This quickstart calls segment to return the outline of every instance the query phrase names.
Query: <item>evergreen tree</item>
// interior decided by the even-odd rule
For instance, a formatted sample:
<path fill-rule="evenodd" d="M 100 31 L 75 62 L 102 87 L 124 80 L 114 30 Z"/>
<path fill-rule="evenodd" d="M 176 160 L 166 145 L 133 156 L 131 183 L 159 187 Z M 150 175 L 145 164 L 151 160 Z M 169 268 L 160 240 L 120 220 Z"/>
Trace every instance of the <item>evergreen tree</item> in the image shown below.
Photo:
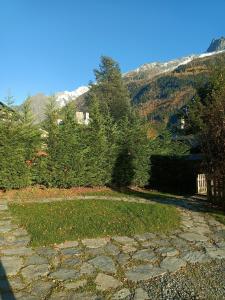
<path fill-rule="evenodd" d="M 95 96 L 99 102 L 101 111 L 106 115 L 109 113 L 112 117 L 114 121 L 118 121 L 122 118 L 130 114 L 131 107 L 129 94 L 127 88 L 123 82 L 122 77 L 118 63 L 117 63 L 112 59 L 110 57 L 102 56 L 100 65 L 98 70 L 94 70 L 96 80 L 96 84 L 92 84 L 88 96 L 88 100 Z"/>
<path fill-rule="evenodd" d="M 111 181 L 111 177 L 112 169 L 114 163 L 115 157 L 115 146 L 113 136 L 113 129 L 114 125 L 112 124 L 110 116 L 105 119 L 100 111 L 99 104 L 98 100 L 94 96 L 91 103 L 90 110 L 91 120 L 89 126 L 85 129 L 86 135 L 87 149 L 88 149 L 86 158 L 88 179 L 87 184 L 94 186 L 99 185 L 103 185 L 107 184 Z M 108 127 L 111 122 L 111 135 L 107 134 Z"/>
<path fill-rule="evenodd" d="M 35 182 L 46 186 L 50 186 L 54 185 L 53 182 L 53 178 L 56 171 L 55 166 L 56 161 L 57 157 L 57 152 L 58 136 L 59 126 L 57 125 L 57 121 L 59 117 L 59 111 L 54 97 L 51 96 L 46 106 L 45 111 L 45 119 L 42 124 L 43 131 L 42 132 L 42 150 L 47 153 L 44 155 L 37 156 L 34 162 L 33 174 Z"/>
<path fill-rule="evenodd" d="M 172 135 L 172 134 L 169 130 L 165 129 L 161 131 L 161 133 L 155 138 L 150 140 L 149 143 L 150 151 L 151 155 L 162 155 L 179 156 L 189 154 L 190 150 L 190 146 L 183 142 L 173 140 Z"/>
<path fill-rule="evenodd" d="M 21 141 L 22 143 L 23 141 L 26 152 L 26 158 L 27 160 L 31 160 L 36 156 L 37 152 L 37 151 L 41 149 L 41 133 L 37 124 L 34 124 L 34 117 L 31 110 L 31 103 L 29 99 L 29 98 L 24 102 L 20 115 L 20 119 L 22 123 L 23 139 L 21 136 Z"/>
<path fill-rule="evenodd" d="M 128 186 L 130 185 L 143 186 L 148 183 L 149 175 L 149 142 L 147 136 L 147 129 L 141 118 L 133 111 L 131 117 L 122 119 L 119 125 L 119 132 L 118 145 L 119 149 L 117 159 L 113 173 L 113 184 L 120 186 Z"/>
<path fill-rule="evenodd" d="M 27 186 L 31 183 L 31 169 L 32 159 L 34 154 L 37 150 L 39 142 L 39 136 L 37 130 L 33 126 L 27 119 L 24 113 L 19 114 L 10 107 L 6 106 L 1 110 L 0 127 L 0 158 L 1 156 L 0 165 L 0 188 L 5 189 L 15 188 L 19 188 Z M 11 102 L 11 98 L 7 103 Z"/>
<path fill-rule="evenodd" d="M 225 104 L 225 66 L 223 62 L 221 62 L 220 67 L 212 71 L 211 77 L 209 83 L 199 88 L 196 96 L 189 110 L 189 120 L 191 123 L 193 131 L 200 142 L 201 150 L 204 155 L 203 155 L 205 170 L 209 177 L 216 178 L 218 182 L 225 180 L 225 162 L 224 158 L 225 154 Z"/>

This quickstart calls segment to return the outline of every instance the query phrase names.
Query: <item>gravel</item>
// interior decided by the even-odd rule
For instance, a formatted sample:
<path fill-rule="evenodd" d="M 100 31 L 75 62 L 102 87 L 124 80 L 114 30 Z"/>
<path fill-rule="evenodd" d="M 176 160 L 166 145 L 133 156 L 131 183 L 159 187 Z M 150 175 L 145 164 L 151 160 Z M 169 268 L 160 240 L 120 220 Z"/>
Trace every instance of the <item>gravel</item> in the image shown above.
<path fill-rule="evenodd" d="M 225 260 L 218 260 L 210 263 L 193 266 L 188 265 L 184 271 L 180 271 L 174 274 L 168 274 L 168 273 L 161 277 L 153 280 L 147 283 L 146 282 L 139 285 L 148 292 L 149 298 L 153 300 L 160 300 L 161 299 L 166 300 L 185 299 L 183 300 L 200 299 L 219 299 L 217 300 L 225 299 Z"/>

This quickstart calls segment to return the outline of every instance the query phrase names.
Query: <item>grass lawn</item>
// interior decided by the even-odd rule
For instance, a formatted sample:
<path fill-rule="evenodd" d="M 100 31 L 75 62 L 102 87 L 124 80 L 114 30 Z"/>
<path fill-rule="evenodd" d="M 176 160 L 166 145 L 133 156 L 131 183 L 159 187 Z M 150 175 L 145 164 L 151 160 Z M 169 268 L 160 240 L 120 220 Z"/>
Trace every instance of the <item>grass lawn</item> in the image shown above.
<path fill-rule="evenodd" d="M 168 233 L 177 228 L 180 222 L 179 214 L 175 207 L 161 204 L 153 204 L 129 203 L 124 201 L 102 200 L 72 200 L 70 201 L 65 201 L 46 203 L 26 203 L 22 204 L 10 203 L 10 210 L 18 222 L 30 233 L 32 240 L 32 246 L 47 245 L 62 242 L 66 240 L 76 240 L 82 238 L 90 238 L 118 235 L 122 235 L 133 236 L 131 235 L 147 232 L 153 232 Z"/>

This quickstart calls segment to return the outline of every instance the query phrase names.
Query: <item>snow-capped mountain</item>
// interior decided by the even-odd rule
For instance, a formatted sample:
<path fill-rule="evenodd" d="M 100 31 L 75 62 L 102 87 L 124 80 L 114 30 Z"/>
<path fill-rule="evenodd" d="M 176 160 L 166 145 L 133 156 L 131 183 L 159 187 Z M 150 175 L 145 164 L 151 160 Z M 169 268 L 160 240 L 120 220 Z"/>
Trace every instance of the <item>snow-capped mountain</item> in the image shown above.
<path fill-rule="evenodd" d="M 192 55 L 173 60 L 166 62 L 156 62 L 144 64 L 139 67 L 136 69 L 128 72 L 123 75 L 124 79 L 127 80 L 132 79 L 130 80 L 146 79 L 150 79 L 156 76 L 164 73 L 173 71 L 174 70 L 180 66 L 183 65 L 187 64 L 196 59 L 205 57 L 219 54 L 223 52 L 225 52 L 225 50 L 220 50 L 222 51 L 217 51 L 205 53 L 197 55 Z"/>
<path fill-rule="evenodd" d="M 59 92 L 55 94 L 56 102 L 58 103 L 59 107 L 63 107 L 64 106 L 69 102 L 73 100 L 75 100 L 80 96 L 85 93 L 89 90 L 89 87 L 85 86 L 81 86 L 73 91 L 69 91 Z"/>
<path fill-rule="evenodd" d="M 191 97 L 193 93 L 191 86 L 185 86 L 180 77 L 176 75 L 176 69 L 181 66 L 184 66 L 184 69 L 188 69 L 189 63 L 193 64 L 194 68 L 204 60 L 216 60 L 219 54 L 224 57 L 225 49 L 225 38 L 213 39 L 210 46 L 205 53 L 183 57 L 165 62 L 158 62 L 146 63 L 135 69 L 123 74 L 124 83 L 128 85 L 131 96 L 133 102 L 137 104 L 140 103 L 149 103 L 154 102 L 154 106 L 156 102 L 155 99 L 162 102 L 162 99 L 171 100 L 169 107 L 172 107 L 172 100 L 177 98 L 179 93 L 183 95 L 180 96 L 180 103 L 186 102 L 182 99 Z M 89 86 L 82 86 L 72 91 L 55 92 L 55 97 L 59 107 L 61 108 L 71 101 L 75 101 L 79 110 L 87 109 L 84 97 L 81 97 L 89 90 Z M 38 122 L 41 121 L 45 118 L 45 107 L 49 100 L 49 96 L 41 93 L 39 93 L 30 97 L 31 103 L 31 108 Z M 161 77 L 161 83 L 160 87 L 157 81 Z M 155 86 L 150 85 L 153 80 L 155 82 Z M 183 79 L 189 75 L 188 74 L 183 74 Z M 203 62 L 203 69 L 207 69 Z M 193 81 L 195 75 L 191 73 Z M 167 96 L 169 88 L 171 94 Z M 164 87 L 168 87 L 165 92 Z M 181 70 L 177 70 L 179 74 Z M 190 81 L 188 78 L 187 83 Z M 176 82 L 175 86 L 172 85 Z"/>

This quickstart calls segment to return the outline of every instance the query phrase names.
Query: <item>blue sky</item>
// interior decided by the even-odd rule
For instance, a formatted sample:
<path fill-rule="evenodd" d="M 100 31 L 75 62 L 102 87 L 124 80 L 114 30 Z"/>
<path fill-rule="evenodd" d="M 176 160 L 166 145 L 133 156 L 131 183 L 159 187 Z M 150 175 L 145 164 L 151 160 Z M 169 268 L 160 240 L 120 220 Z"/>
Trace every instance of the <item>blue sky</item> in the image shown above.
<path fill-rule="evenodd" d="M 210 0 L 141 0 L 0 0 L 0 99 L 2 99 L 10 92 L 18 103 L 22 102 L 26 96 L 41 92 L 49 94 L 59 91 L 72 90 L 93 80 L 93 69 L 98 67 L 100 55 L 109 55 L 119 62 L 123 72 L 133 69 L 144 63 L 155 61 L 163 61 L 191 54 L 204 52 L 208 46 L 212 38 L 225 35 L 225 0 Z"/>

